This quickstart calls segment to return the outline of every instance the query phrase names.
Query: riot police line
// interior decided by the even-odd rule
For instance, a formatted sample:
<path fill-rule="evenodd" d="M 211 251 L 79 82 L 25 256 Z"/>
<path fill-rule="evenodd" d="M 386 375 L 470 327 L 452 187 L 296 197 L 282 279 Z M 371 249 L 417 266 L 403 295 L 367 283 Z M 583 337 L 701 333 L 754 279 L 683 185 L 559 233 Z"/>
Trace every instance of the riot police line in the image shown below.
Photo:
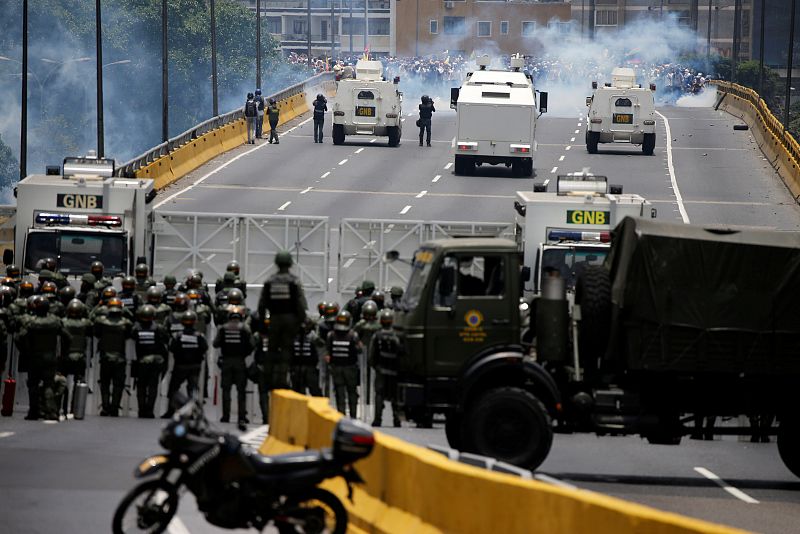
<path fill-rule="evenodd" d="M 45 258 L 35 280 L 22 279 L 19 268 L 11 264 L 0 282 L 0 339 L 8 359 L 3 358 L 0 372 L 8 371 L 4 384 L 2 414 L 12 416 L 17 374 L 27 372 L 28 420 L 83 419 L 89 392 L 100 392 L 99 414 L 107 417 L 136 414 L 139 418 L 171 417 L 167 400 L 180 388 L 206 403 L 218 404 L 218 387 L 221 392 L 222 423 L 230 421 L 233 405 L 232 390 L 236 388 L 236 419 L 240 425 L 248 423 L 247 404 L 248 381 L 255 383 L 263 423 L 268 423 L 270 390 L 288 387 L 305 394 L 333 396 L 340 411 L 367 420 L 367 406 L 373 387 L 378 407 L 372 424 L 380 426 L 383 401 L 395 402 L 396 362 L 401 346 L 392 328 L 394 307 L 402 294 L 402 288 L 392 288 L 391 303 L 367 280 L 342 310 L 336 302 L 319 302 L 317 319 L 307 315 L 307 305 L 300 280 L 289 271 L 293 260 L 288 252 L 279 252 L 274 260 L 279 270 L 264 283 L 256 311 L 245 307 L 247 284 L 239 275 L 239 263 L 230 262 L 224 275 L 210 288 L 199 271 L 191 271 L 181 283 L 173 276 L 166 276 L 160 285 L 150 277 L 147 264 L 136 265 L 135 276 L 124 276 L 118 291 L 98 260 L 92 263 L 76 291 L 57 270 L 55 260 Z M 92 399 L 88 413 L 93 413 L 98 401 Z M 392 415 L 396 427 L 400 425 L 396 409 Z"/>

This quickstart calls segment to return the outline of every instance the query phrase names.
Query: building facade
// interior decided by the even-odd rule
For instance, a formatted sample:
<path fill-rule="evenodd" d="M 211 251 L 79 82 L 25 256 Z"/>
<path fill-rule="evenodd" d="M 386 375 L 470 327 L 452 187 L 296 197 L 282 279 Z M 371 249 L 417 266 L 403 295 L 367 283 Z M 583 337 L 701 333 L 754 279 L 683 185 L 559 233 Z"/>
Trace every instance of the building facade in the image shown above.
<path fill-rule="evenodd" d="M 536 2 L 513 0 L 395 0 L 396 9 L 396 53 L 400 56 L 417 56 L 442 53 L 470 55 L 474 52 L 485 52 L 499 54 L 525 53 L 536 54 L 537 42 L 536 37 L 545 29 L 561 28 L 566 32 L 571 24 L 570 4 L 566 2 Z"/>

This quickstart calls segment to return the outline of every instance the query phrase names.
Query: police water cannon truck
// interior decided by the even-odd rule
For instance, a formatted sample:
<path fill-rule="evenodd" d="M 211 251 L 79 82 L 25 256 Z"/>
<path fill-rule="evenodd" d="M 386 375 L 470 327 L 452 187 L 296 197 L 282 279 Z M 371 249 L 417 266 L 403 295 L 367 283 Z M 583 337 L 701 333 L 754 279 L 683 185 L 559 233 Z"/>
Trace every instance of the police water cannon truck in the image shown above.
<path fill-rule="evenodd" d="M 635 72 L 630 68 L 615 68 L 612 72 L 612 81 L 599 88 L 596 81 L 592 82 L 593 95 L 586 98 L 588 114 L 585 138 L 587 150 L 590 154 L 597 153 L 598 143 L 624 143 L 641 145 L 644 155 L 652 155 L 655 147 L 656 137 L 655 131 L 656 119 L 654 100 L 655 84 L 650 84 L 649 89 L 643 88 L 635 81 Z"/>
<path fill-rule="evenodd" d="M 453 146 L 455 162 L 455 173 L 459 175 L 472 175 L 477 167 L 483 164 L 510 166 L 514 175 L 528 177 L 533 175 L 537 146 L 535 138 L 538 115 L 547 111 L 547 93 L 534 90 L 532 77 L 523 71 L 524 59 L 521 55 L 512 55 L 509 70 L 489 69 L 490 61 L 488 54 L 477 58 L 478 70 L 467 74 L 465 81 L 459 88 L 452 88 L 450 107 L 457 111 L 457 131 Z"/>
<path fill-rule="evenodd" d="M 383 76 L 383 64 L 379 61 L 362 59 L 357 62 L 355 68 L 355 77 L 343 77 L 337 81 L 337 90 L 333 105 L 333 119 L 332 136 L 334 144 L 339 145 L 343 144 L 347 135 L 388 136 L 388 145 L 394 147 L 399 145 L 402 127 L 402 93 L 398 88 L 400 78 L 396 77 L 391 81 L 386 81 Z"/>
<path fill-rule="evenodd" d="M 50 165 L 45 175 L 30 175 L 19 182 L 15 189 L 16 200 L 14 251 L 5 249 L 3 259 L 5 264 L 13 263 L 15 255 L 23 273 L 37 273 L 39 261 L 45 258 L 56 258 L 58 270 L 65 275 L 83 275 L 95 259 L 101 261 L 109 275 L 130 274 L 136 262 L 148 256 L 149 242 L 148 226 L 151 209 L 150 204 L 156 193 L 153 180 L 114 177 L 115 164 L 113 159 L 98 158 L 91 151 L 87 157 L 69 157 L 64 159 L 62 169 Z"/>

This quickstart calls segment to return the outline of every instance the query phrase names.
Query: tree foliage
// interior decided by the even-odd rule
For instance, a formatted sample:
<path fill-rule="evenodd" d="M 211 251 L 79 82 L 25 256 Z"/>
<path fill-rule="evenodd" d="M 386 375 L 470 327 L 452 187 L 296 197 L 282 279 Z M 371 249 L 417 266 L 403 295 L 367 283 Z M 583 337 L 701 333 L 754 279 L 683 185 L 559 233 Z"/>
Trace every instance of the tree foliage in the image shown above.
<path fill-rule="evenodd" d="M 10 147 L 8 145 L 7 146 L 0 135 L 0 188 L 7 188 L 19 179 L 19 163 L 15 157 Z"/>

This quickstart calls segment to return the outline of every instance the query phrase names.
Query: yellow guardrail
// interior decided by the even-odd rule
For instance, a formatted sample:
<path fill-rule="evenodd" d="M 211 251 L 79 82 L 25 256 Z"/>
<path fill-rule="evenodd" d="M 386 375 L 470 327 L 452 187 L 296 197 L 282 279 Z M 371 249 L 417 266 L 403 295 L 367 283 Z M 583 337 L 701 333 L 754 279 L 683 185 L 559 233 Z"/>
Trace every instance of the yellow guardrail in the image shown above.
<path fill-rule="evenodd" d="M 244 118 L 222 126 L 186 143 L 168 154 L 135 171 L 136 177 L 153 179 L 157 190 L 163 189 L 220 154 L 244 144 L 247 138 L 246 123 Z M 280 111 L 279 126 L 309 111 L 309 101 L 316 95 L 310 96 L 304 92 L 276 102 Z M 327 81 L 317 87 L 329 96 L 335 95 L 335 82 Z M 269 135 L 269 126 L 267 121 L 263 132 Z"/>
<path fill-rule="evenodd" d="M 715 80 L 710 83 L 717 85 L 717 91 L 721 100 L 719 107 L 745 121 L 752 130 L 760 148 L 766 153 L 772 164 L 796 199 L 800 198 L 800 144 L 784 127 L 781 121 L 774 115 L 765 102 L 756 91 L 746 87 L 728 82 Z"/>
<path fill-rule="evenodd" d="M 352 503 L 347 500 L 347 488 L 341 479 L 328 480 L 321 485 L 336 494 L 347 507 L 350 518 L 350 532 L 365 532 L 381 534 L 473 533 L 602 534 L 679 534 L 698 533 L 731 534 L 743 531 L 658 510 L 583 490 L 573 490 L 484 470 L 451 461 L 439 454 L 378 432 L 375 447 L 371 455 L 355 465 L 366 484 L 356 487 Z M 340 414 L 329 406 L 328 399 L 307 397 L 290 391 L 273 391 L 270 409 L 270 435 L 260 449 L 265 454 L 330 446 L 332 432 Z"/>

